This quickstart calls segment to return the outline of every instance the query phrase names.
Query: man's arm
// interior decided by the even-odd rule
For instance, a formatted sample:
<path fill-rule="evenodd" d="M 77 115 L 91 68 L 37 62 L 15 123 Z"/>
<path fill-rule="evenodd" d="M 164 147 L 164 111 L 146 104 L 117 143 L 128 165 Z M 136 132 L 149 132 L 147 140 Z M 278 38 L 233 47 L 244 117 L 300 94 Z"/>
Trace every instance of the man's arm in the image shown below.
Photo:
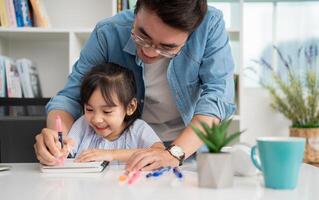
<path fill-rule="evenodd" d="M 146 148 L 144 149 L 141 148 L 139 149 L 91 149 L 87 150 L 82 153 L 76 160 L 79 162 L 99 161 L 105 160 L 110 161 L 116 160 L 119 161 L 123 161 L 125 162 L 129 160 L 129 159 L 134 153 L 146 150 Z M 164 149 L 164 145 L 160 142 L 158 142 L 153 144 L 150 148 L 159 149 Z"/>
<path fill-rule="evenodd" d="M 126 167 L 127 171 L 133 171 L 142 169 L 146 171 L 150 170 L 155 169 L 162 166 L 179 166 L 179 161 L 175 158 L 167 151 L 163 149 L 152 149 L 144 150 L 135 152 L 130 158 Z M 213 117 L 201 115 L 197 115 L 193 117 L 191 122 L 183 131 L 181 134 L 173 143 L 183 148 L 186 158 L 192 154 L 203 144 L 196 134 L 192 129 L 190 124 L 196 125 L 195 126 L 199 124 L 199 121 L 204 121 L 209 124 L 215 123 L 219 123 L 220 120 L 216 117 Z M 202 128 L 199 126 L 200 130 Z"/>
<path fill-rule="evenodd" d="M 200 126 L 199 121 L 203 121 L 210 125 L 210 124 L 214 123 L 217 124 L 221 121 L 216 117 L 213 117 L 201 115 L 195 115 L 191 121 L 191 122 L 183 131 L 179 137 L 175 139 L 174 144 L 180 146 L 184 150 L 185 154 L 185 158 L 186 158 L 193 154 L 203 143 L 192 129 L 190 124 L 197 126 L 200 130 L 204 129 Z"/>

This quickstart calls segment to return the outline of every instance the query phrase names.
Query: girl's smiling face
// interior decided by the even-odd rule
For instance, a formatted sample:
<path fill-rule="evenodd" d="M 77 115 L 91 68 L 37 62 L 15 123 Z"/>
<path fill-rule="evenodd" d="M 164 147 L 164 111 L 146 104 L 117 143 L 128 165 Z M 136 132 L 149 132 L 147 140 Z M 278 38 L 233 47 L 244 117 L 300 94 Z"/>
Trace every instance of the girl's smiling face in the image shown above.
<path fill-rule="evenodd" d="M 89 100 L 84 106 L 85 114 L 85 118 L 89 124 L 95 131 L 99 135 L 103 137 L 108 140 L 114 140 L 118 138 L 124 130 L 126 125 L 124 121 L 125 116 L 130 113 L 130 109 L 126 109 L 123 104 L 120 103 L 116 95 L 112 95 L 115 106 L 111 106 L 107 105 L 102 95 L 100 88 L 96 88 L 89 99 Z"/>

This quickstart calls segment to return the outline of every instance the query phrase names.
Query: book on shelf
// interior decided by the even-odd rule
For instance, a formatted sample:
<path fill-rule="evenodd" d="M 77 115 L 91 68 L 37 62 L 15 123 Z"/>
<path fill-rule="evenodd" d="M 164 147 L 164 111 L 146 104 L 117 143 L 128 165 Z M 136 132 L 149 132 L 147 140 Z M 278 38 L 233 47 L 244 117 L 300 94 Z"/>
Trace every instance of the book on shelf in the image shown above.
<path fill-rule="evenodd" d="M 16 19 L 17 23 L 17 27 L 23 27 L 24 25 L 23 20 L 22 7 L 21 0 L 13 0 L 15 12 Z"/>
<path fill-rule="evenodd" d="M 13 117 L 22 116 L 26 116 L 26 111 L 24 106 L 8 106 L 8 115 Z"/>
<path fill-rule="evenodd" d="M 4 97 L 8 96 L 6 94 L 6 74 L 5 65 L 1 63 L 3 62 L 0 58 L 0 97 Z"/>
<path fill-rule="evenodd" d="M 5 106 L 1 106 L 0 104 L 0 116 L 6 116 L 6 107 Z"/>
<path fill-rule="evenodd" d="M 44 4 L 43 0 L 0 0 L 0 26 L 5 27 L 33 27 L 31 26 L 47 28 L 51 26 L 47 11 Z"/>
<path fill-rule="evenodd" d="M 17 27 L 17 23 L 15 14 L 14 5 L 12 0 L 5 0 L 6 10 L 8 22 L 9 27 Z"/>
<path fill-rule="evenodd" d="M 128 1 L 129 0 L 122 0 L 122 7 L 121 5 L 122 10 L 124 10 L 128 9 L 129 4 Z"/>
<path fill-rule="evenodd" d="M 11 58 L 1 57 L 2 61 L 2 65 L 6 66 L 5 67 L 6 72 L 6 80 L 7 92 L 7 96 L 10 97 L 21 98 L 22 96 L 22 91 L 20 82 L 19 75 L 16 64 L 15 63 Z"/>
<path fill-rule="evenodd" d="M 42 27 L 47 28 L 51 26 L 50 24 L 48 15 L 45 7 L 43 3 L 43 1 L 39 0 L 30 0 L 31 6 L 32 6 L 33 16 L 34 26 L 38 27 Z"/>
<path fill-rule="evenodd" d="M 136 4 L 136 1 L 138 0 L 128 0 L 128 9 L 134 9 Z"/>
<path fill-rule="evenodd" d="M 46 114 L 45 106 L 41 105 L 27 105 L 29 106 L 25 106 L 26 110 L 26 116 L 45 116 Z"/>
<path fill-rule="evenodd" d="M 0 57 L 0 97 L 14 97 L 19 98 L 23 97 L 28 98 L 42 98 L 42 92 L 41 87 L 38 70 L 34 64 L 31 60 L 25 58 L 19 59 L 15 61 L 9 57 L 1 56 Z"/>
<path fill-rule="evenodd" d="M 30 9 L 28 0 L 20 0 L 21 2 L 20 7 L 21 5 L 22 15 L 22 16 L 24 27 L 32 27 L 31 12 L 30 12 L 31 10 Z"/>
<path fill-rule="evenodd" d="M 9 25 L 8 21 L 6 8 L 6 4 L 5 0 L 0 0 L 0 16 L 1 26 L 6 27 L 10 26 Z"/>
<path fill-rule="evenodd" d="M 122 10 L 122 0 L 117 0 L 117 12 L 123 11 Z"/>
<path fill-rule="evenodd" d="M 32 65 L 29 68 L 29 72 L 31 81 L 31 85 L 33 94 L 34 97 L 38 98 L 42 97 L 42 92 L 40 82 L 39 76 L 36 66 Z"/>
<path fill-rule="evenodd" d="M 28 59 L 23 58 L 17 60 L 16 63 L 18 69 L 20 80 L 22 86 L 23 92 L 23 96 L 27 98 L 31 98 L 40 97 L 42 96 L 41 91 L 40 82 L 38 73 L 37 68 L 33 65 L 32 61 Z"/>
<path fill-rule="evenodd" d="M 128 9 L 133 9 L 135 7 L 136 1 L 137 0 L 117 0 L 117 12 L 118 12 Z"/>

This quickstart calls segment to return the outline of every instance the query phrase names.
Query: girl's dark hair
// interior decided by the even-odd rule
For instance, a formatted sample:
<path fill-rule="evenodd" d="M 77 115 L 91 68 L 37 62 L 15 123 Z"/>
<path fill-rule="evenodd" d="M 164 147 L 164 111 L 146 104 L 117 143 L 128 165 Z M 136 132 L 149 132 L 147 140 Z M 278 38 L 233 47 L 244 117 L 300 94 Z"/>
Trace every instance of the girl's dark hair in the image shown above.
<path fill-rule="evenodd" d="M 170 26 L 189 33 L 193 32 L 202 21 L 207 11 L 207 0 L 137 0 L 135 11 L 134 11 L 136 15 L 141 8 L 145 8 L 151 11 L 154 11 L 159 18 L 165 23 Z"/>
<path fill-rule="evenodd" d="M 137 89 L 134 76 L 132 71 L 119 65 L 112 63 L 104 63 L 94 66 L 84 77 L 81 86 L 81 103 L 83 107 L 89 100 L 92 94 L 96 88 L 100 88 L 101 93 L 107 105 L 111 107 L 116 105 L 113 100 L 112 95 L 116 94 L 120 103 L 124 105 L 125 110 L 133 98 L 136 98 L 137 102 Z M 139 102 L 137 108 L 133 114 L 129 116 L 127 115 L 124 120 L 127 128 L 128 127 L 140 116 Z"/>

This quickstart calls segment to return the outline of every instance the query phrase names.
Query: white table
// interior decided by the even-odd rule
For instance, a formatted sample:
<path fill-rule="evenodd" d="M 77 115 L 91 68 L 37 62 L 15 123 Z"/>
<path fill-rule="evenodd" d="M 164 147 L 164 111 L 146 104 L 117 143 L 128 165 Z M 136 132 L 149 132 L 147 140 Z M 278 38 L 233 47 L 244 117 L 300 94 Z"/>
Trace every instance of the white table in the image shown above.
<path fill-rule="evenodd" d="M 193 163 L 183 167 L 183 172 L 186 178 L 182 181 L 178 181 L 172 173 L 166 174 L 157 179 L 147 179 L 143 177 L 140 181 L 133 185 L 120 185 L 117 180 L 122 171 L 122 166 L 111 166 L 102 173 L 98 174 L 48 174 L 40 173 L 37 163 L 26 163 L 24 164 L 10 164 L 12 167 L 10 171 L 0 172 L 0 200 L 41 200 L 66 200 L 70 199 L 79 200 L 100 200 L 124 199 L 131 200 L 167 200 L 171 199 L 178 200 L 194 200 L 198 199 L 207 200 L 302 200 L 312 200 L 319 199 L 319 168 L 304 164 L 303 163 L 298 186 L 295 190 L 277 190 L 267 189 L 263 187 L 261 175 L 249 177 L 235 177 L 234 187 L 225 189 L 211 189 L 199 188 L 197 185 L 197 175 L 195 171 L 196 167 Z"/>

